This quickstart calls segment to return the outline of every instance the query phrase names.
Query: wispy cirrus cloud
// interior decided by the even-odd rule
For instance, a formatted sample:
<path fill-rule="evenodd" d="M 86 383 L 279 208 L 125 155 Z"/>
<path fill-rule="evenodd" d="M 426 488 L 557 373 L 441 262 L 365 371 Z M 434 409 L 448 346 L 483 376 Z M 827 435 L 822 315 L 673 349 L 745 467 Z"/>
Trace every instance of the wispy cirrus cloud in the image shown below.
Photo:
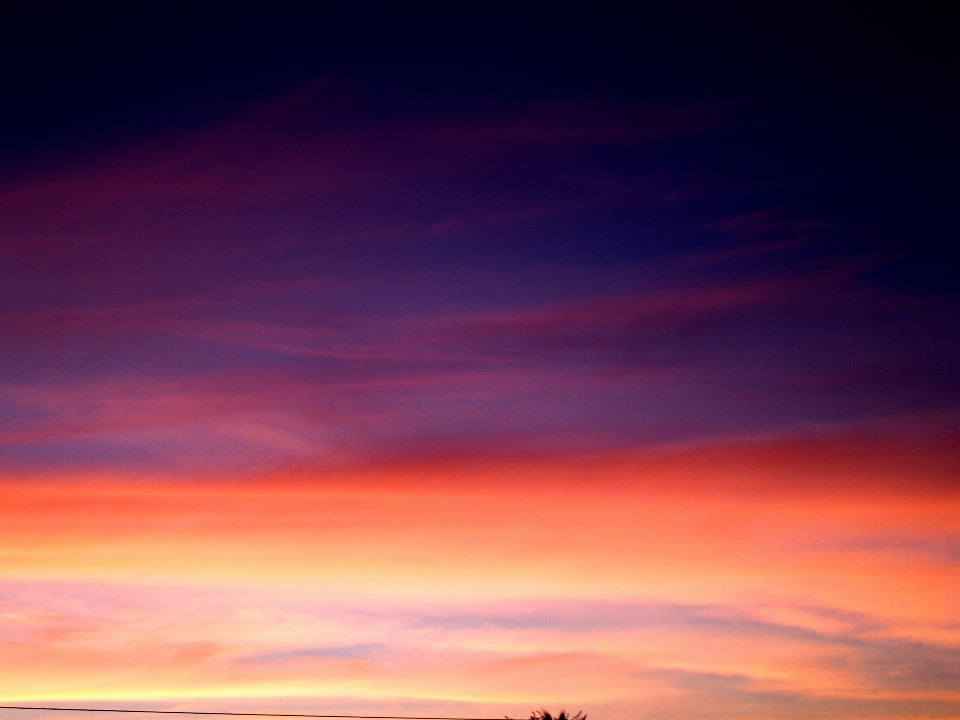
<path fill-rule="evenodd" d="M 454 691 L 500 698 L 508 704 L 536 701 L 577 702 L 616 718 L 639 712 L 696 712 L 698 717 L 713 717 L 705 708 L 750 707 L 759 715 L 781 713 L 787 707 L 824 717 L 847 717 L 869 708 L 876 716 L 893 716 L 911 705 L 932 714 L 954 712 L 960 700 L 955 693 L 960 646 L 891 637 L 891 618 L 860 614 L 854 622 L 831 632 L 766 620 L 749 607 L 638 602 L 504 601 L 474 605 L 468 615 L 457 605 L 421 611 L 415 606 L 385 602 L 334 602 L 266 590 L 175 588 L 130 591 L 121 585 L 61 584 L 53 595 L 49 584 L 5 584 L 3 598 L 5 642 L 21 664 L 33 662 L 26 648 L 44 652 L 53 678 L 67 670 L 71 656 L 97 648 L 80 683 L 123 662 L 129 687 L 157 692 L 173 679 L 191 694 L 217 689 L 228 694 L 235 683 L 268 695 L 305 692 L 353 695 L 399 693 L 418 709 L 439 708 L 427 695 Z M 852 618 L 850 611 L 826 607 L 815 612 Z M 242 630 L 256 616 L 258 631 Z M 309 644 L 325 637 L 336 644 Z"/>
<path fill-rule="evenodd" d="M 412 445 L 470 446 L 504 442 L 498 427 L 509 427 L 512 448 L 570 441 L 582 448 L 741 436 L 763 426 L 774 432 L 879 418 L 892 412 L 948 412 L 956 390 L 950 360 L 955 334 L 930 335 L 929 328 L 952 323 L 949 304 L 891 299 L 856 288 L 855 267 L 838 267 L 696 287 L 660 289 L 458 311 L 409 307 L 390 312 L 376 304 L 337 309 L 315 294 L 302 310 L 296 295 L 274 295 L 277 306 L 242 310 L 225 303 L 202 301 L 9 311 L 2 333 L 19 351 L 3 360 L 7 376 L 0 389 L 5 415 L 0 434 L 10 457 L 66 459 L 75 453 L 74 440 L 97 443 L 93 454 L 174 466 L 226 446 L 246 465 L 259 454 L 267 464 L 325 451 L 401 450 Z M 583 410 L 573 415 L 562 411 L 575 397 Z"/>
<path fill-rule="evenodd" d="M 757 208 L 748 190 L 652 153 L 648 162 L 620 162 L 669 141 L 680 147 L 737 126 L 736 108 L 700 103 L 630 108 L 559 103 L 386 122 L 367 120 L 355 93 L 321 83 L 220 125 L 142 142 L 7 185 L 2 194 L 0 353 L 0 437 L 8 464 L 87 462 L 91 458 L 192 469 L 203 456 L 269 465 L 321 452 L 398 452 L 417 447 L 619 447 L 830 427 L 908 412 L 946 413 L 957 404 L 953 368 L 956 309 L 947 300 L 922 302 L 879 291 L 861 278 L 890 259 L 836 240 L 839 224 L 767 199 Z M 737 196 L 737 210 L 720 201 Z"/>

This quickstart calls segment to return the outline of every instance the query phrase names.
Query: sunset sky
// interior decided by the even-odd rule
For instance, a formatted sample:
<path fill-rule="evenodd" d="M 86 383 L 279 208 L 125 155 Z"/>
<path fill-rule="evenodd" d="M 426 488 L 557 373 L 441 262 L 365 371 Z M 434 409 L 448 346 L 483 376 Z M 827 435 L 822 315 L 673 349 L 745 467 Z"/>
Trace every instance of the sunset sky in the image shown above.
<path fill-rule="evenodd" d="M 960 256 L 958 250 L 959 27 L 944 10 L 726 7 L 704 5 L 619 11 L 532 4 L 282 5 L 252 2 L 126 9 L 22 5 L 0 21 L 0 704 L 429 716 L 528 717 L 534 709 L 585 711 L 591 720 L 960 718 Z M 68 720 L 70 713 L 0 710 L 0 720 Z"/>

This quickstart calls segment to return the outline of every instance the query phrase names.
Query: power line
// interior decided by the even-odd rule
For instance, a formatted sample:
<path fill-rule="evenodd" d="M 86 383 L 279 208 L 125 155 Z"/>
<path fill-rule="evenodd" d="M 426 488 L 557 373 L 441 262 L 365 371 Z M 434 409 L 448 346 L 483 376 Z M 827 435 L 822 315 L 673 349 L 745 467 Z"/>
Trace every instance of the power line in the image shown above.
<path fill-rule="evenodd" d="M 293 713 L 242 712 L 216 711 L 162 710 L 106 708 L 37 706 L 8 706 L 2 705 L 0 710 L 31 710 L 100 713 L 125 713 L 208 716 L 258 717 L 277 718 L 318 718 L 360 720 L 515 720 L 509 717 L 497 718 L 486 718 L 403 716 L 381 716 Z"/>

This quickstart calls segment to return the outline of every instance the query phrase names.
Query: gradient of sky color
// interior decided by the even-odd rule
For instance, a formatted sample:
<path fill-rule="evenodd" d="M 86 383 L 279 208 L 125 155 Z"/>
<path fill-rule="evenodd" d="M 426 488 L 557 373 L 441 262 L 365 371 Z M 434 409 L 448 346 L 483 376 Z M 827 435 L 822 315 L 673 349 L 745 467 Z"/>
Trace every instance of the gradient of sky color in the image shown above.
<path fill-rule="evenodd" d="M 541 707 L 605 718 L 960 718 L 960 331 L 951 119 L 958 108 L 941 93 L 956 76 L 955 28 L 928 15 L 812 18 L 737 16 L 577 12 L 542 21 L 542 8 L 481 10 L 271 10 L 253 2 L 233 16 L 154 11 L 153 20 L 23 16 L 25 81 L 9 85 L 17 107 L 4 122 L 0 198 L 0 703 L 78 703 L 163 708 L 523 717 Z M 54 719 L 55 713 L 2 711 L 4 720 Z M 59 61 L 29 65 L 47 51 Z"/>

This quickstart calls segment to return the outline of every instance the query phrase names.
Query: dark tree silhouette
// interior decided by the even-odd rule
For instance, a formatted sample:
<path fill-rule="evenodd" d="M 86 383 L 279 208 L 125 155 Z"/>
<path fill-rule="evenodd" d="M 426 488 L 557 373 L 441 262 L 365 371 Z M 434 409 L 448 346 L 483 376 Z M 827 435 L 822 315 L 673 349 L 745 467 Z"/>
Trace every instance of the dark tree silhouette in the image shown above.
<path fill-rule="evenodd" d="M 581 712 L 579 712 L 575 715 L 567 715 L 566 712 L 562 710 L 557 716 L 553 716 L 545 710 L 531 712 L 530 720 L 587 720 L 587 716 Z"/>

